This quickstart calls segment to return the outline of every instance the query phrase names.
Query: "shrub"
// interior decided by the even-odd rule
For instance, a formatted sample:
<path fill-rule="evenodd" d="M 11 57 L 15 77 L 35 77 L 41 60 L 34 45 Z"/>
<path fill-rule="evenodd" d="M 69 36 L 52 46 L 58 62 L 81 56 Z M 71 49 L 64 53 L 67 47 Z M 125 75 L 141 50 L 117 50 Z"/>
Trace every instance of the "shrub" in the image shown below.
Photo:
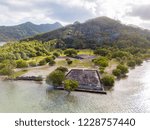
<path fill-rule="evenodd" d="M 0 65 L 0 69 L 3 69 L 5 66 L 6 65 L 1 63 Z"/>
<path fill-rule="evenodd" d="M 4 68 L 6 66 L 10 66 L 12 68 L 16 68 L 17 64 L 16 65 L 16 61 L 12 60 L 5 60 L 0 64 L 0 68 Z"/>
<path fill-rule="evenodd" d="M 95 54 L 103 56 L 105 56 L 109 54 L 109 51 L 107 49 L 103 48 L 99 48 L 95 50 L 94 53 Z"/>
<path fill-rule="evenodd" d="M 71 57 L 75 57 L 77 55 L 77 51 L 74 49 L 68 49 L 64 51 L 64 54 L 67 56 Z"/>
<path fill-rule="evenodd" d="M 59 57 L 61 55 L 59 53 L 55 52 L 53 54 L 55 57 Z"/>
<path fill-rule="evenodd" d="M 99 57 L 93 60 L 94 64 L 99 66 L 106 67 L 108 66 L 108 59 L 105 57 Z"/>
<path fill-rule="evenodd" d="M 47 61 L 45 62 L 49 63 L 50 66 L 52 66 L 56 63 L 55 62 L 53 57 L 48 57 L 44 59 Z"/>
<path fill-rule="evenodd" d="M 17 60 L 19 61 L 16 61 L 17 68 L 23 68 L 28 67 L 28 63 L 26 61 L 22 60 Z"/>
<path fill-rule="evenodd" d="M 119 64 L 117 67 L 117 70 L 118 68 L 121 72 L 121 74 L 126 75 L 124 74 L 128 73 L 128 67 L 124 66 L 126 65 Z"/>
<path fill-rule="evenodd" d="M 127 62 L 127 65 L 130 67 L 135 67 L 136 63 L 135 61 L 131 60 Z"/>
<path fill-rule="evenodd" d="M 120 51 L 116 51 L 112 53 L 112 58 L 117 58 L 128 57 L 129 53 L 128 52 Z"/>
<path fill-rule="evenodd" d="M 47 76 L 46 81 L 48 84 L 52 84 L 54 87 L 61 86 L 63 81 L 65 80 L 65 75 L 62 71 L 56 70 L 54 71 Z"/>
<path fill-rule="evenodd" d="M 104 75 L 101 80 L 102 80 L 102 83 L 106 86 L 113 86 L 114 84 L 114 80 L 115 82 L 114 76 L 110 75 Z"/>
<path fill-rule="evenodd" d="M 14 73 L 13 68 L 12 70 L 11 66 L 6 66 L 0 70 L 0 75 L 10 75 Z"/>
<path fill-rule="evenodd" d="M 68 80 L 70 79 L 64 81 L 64 89 L 70 93 L 70 92 L 75 90 L 79 85 L 79 83 L 75 80 Z"/>
<path fill-rule="evenodd" d="M 54 61 L 56 58 L 53 54 L 52 57 Z"/>
<path fill-rule="evenodd" d="M 105 67 L 101 67 L 100 65 L 99 69 L 100 73 L 104 73 Z"/>
<path fill-rule="evenodd" d="M 48 63 L 50 66 L 53 66 L 56 62 L 53 60 Z"/>
<path fill-rule="evenodd" d="M 47 63 L 53 60 L 54 60 L 54 58 L 50 56 L 46 57 L 45 59 Z"/>
<path fill-rule="evenodd" d="M 58 66 L 56 70 L 63 71 L 61 72 L 65 73 L 69 70 L 65 67 L 60 66 L 59 68 Z"/>
<path fill-rule="evenodd" d="M 119 77 L 121 76 L 121 70 L 119 69 L 114 69 L 112 73 L 113 73 L 114 76 Z"/>
<path fill-rule="evenodd" d="M 37 65 L 36 61 L 31 61 L 30 63 L 29 61 L 29 66 L 33 67 L 37 66 Z"/>
<path fill-rule="evenodd" d="M 140 58 L 136 58 L 135 61 L 137 65 L 141 65 L 142 64 L 142 60 Z"/>
<path fill-rule="evenodd" d="M 68 65 L 71 65 L 73 61 L 71 59 L 67 58 L 66 60 Z"/>
<path fill-rule="evenodd" d="M 45 59 L 44 59 L 40 61 L 39 64 L 40 66 L 48 64 L 47 63 Z"/>

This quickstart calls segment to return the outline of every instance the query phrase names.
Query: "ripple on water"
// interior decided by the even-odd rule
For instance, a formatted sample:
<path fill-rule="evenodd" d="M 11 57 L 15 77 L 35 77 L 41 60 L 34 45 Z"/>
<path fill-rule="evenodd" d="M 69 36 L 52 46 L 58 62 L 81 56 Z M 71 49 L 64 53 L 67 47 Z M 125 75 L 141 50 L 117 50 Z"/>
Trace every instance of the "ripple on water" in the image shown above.
<path fill-rule="evenodd" d="M 89 93 L 73 92 L 69 95 L 67 95 L 67 92 L 58 90 L 46 91 L 48 87 L 46 84 L 41 84 L 36 82 L 20 81 L 0 81 L 0 112 L 150 112 L 150 79 L 149 81 L 150 73 L 150 62 L 144 62 L 142 66 L 137 67 L 129 72 L 128 77 L 124 79 L 116 81 L 114 88 L 105 95 Z"/>

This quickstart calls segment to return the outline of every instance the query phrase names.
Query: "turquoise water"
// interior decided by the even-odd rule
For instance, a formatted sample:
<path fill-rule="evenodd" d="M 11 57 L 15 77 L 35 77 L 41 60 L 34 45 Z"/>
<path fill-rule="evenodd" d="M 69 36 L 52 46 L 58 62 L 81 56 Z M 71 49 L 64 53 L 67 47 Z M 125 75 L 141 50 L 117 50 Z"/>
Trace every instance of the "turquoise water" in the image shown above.
<path fill-rule="evenodd" d="M 144 62 L 142 66 L 139 66 L 129 72 L 128 77 L 124 79 L 116 81 L 114 88 L 110 91 L 107 92 L 107 95 L 96 94 L 80 92 L 73 92 L 68 97 L 67 92 L 58 90 L 46 91 L 52 88 L 44 83 L 25 81 L 0 81 L 0 112 L 150 112 L 150 62 Z"/>

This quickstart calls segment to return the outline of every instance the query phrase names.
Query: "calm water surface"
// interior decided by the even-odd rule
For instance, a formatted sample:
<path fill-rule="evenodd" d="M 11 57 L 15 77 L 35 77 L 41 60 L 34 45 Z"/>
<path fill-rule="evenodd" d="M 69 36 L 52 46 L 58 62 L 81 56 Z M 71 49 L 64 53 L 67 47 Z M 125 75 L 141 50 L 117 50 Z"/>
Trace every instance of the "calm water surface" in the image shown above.
<path fill-rule="evenodd" d="M 72 92 L 70 96 L 67 96 L 67 93 L 64 91 L 55 90 L 47 92 L 48 85 L 40 83 L 35 82 L 21 81 L 0 81 L 0 112 L 150 112 L 150 62 L 144 62 L 142 66 L 137 67 L 129 72 L 128 77 L 125 79 L 117 81 L 116 82 L 113 90 L 109 91 L 107 95 L 96 94 L 77 92 Z"/>

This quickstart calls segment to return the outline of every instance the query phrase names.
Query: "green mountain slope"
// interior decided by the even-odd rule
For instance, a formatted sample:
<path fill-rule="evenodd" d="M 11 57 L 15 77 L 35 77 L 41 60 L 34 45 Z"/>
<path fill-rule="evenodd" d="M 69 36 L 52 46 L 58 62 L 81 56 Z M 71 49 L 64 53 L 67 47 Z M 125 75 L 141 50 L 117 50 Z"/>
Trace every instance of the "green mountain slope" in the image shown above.
<path fill-rule="evenodd" d="M 56 45 L 57 48 L 67 47 L 80 48 L 93 48 L 104 45 L 108 44 L 110 45 L 114 45 L 122 47 L 131 46 L 145 47 L 150 46 L 150 33 L 148 30 L 144 30 L 136 27 L 128 26 L 123 24 L 118 21 L 111 19 L 107 17 L 100 17 L 93 19 L 89 20 L 84 23 L 75 22 L 74 24 L 46 33 L 38 35 L 28 39 L 29 40 L 37 40 L 45 42 L 54 39 L 58 39 L 58 41 Z"/>
<path fill-rule="evenodd" d="M 24 38 L 29 37 L 36 35 L 40 33 L 48 32 L 59 28 L 63 26 L 61 24 L 57 22 L 53 24 L 46 24 L 36 25 L 30 22 L 29 22 L 15 26 L 0 26 L 0 42 L 5 42 L 13 40 L 19 40 Z"/>

